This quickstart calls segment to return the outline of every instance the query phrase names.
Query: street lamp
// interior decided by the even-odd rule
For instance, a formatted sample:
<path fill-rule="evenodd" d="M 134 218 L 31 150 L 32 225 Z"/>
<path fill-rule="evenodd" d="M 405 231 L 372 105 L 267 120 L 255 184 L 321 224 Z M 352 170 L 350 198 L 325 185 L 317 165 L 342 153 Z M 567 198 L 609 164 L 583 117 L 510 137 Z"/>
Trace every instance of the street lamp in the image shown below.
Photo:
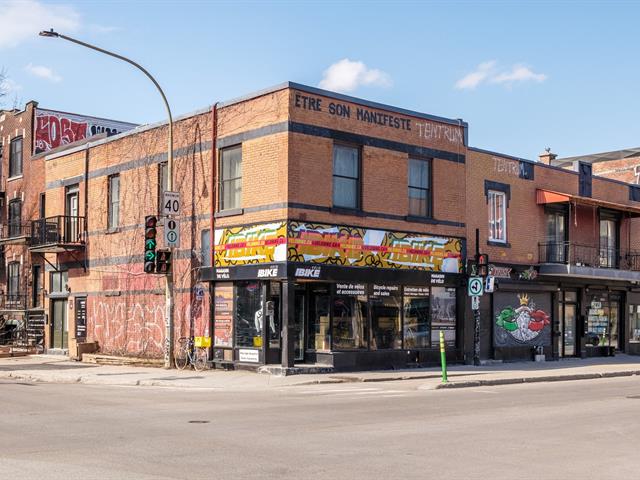
<path fill-rule="evenodd" d="M 39 35 L 43 37 L 60 38 L 85 47 L 105 54 L 127 62 L 142 71 L 154 84 L 161 96 L 167 112 L 168 118 L 169 133 L 168 138 L 167 166 L 168 172 L 167 187 L 169 191 L 173 191 L 173 120 L 171 110 L 165 94 L 156 80 L 146 69 L 134 61 L 123 56 L 67 36 L 50 29 L 41 31 Z M 165 298 L 165 306 L 166 310 L 164 360 L 164 364 L 165 368 L 171 368 L 172 364 L 174 340 L 173 336 L 174 326 L 174 299 L 173 276 L 172 268 L 166 275 Z"/>

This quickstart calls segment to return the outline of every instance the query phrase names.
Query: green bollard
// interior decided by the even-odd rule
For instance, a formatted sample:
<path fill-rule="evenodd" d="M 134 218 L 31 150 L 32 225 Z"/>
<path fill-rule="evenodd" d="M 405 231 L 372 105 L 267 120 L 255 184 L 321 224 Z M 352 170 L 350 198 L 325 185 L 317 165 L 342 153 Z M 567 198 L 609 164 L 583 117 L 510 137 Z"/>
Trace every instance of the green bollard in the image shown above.
<path fill-rule="evenodd" d="M 447 369 L 446 362 L 445 347 L 444 332 L 440 330 L 439 334 L 440 346 L 441 359 L 442 377 L 442 383 L 447 383 Z"/>

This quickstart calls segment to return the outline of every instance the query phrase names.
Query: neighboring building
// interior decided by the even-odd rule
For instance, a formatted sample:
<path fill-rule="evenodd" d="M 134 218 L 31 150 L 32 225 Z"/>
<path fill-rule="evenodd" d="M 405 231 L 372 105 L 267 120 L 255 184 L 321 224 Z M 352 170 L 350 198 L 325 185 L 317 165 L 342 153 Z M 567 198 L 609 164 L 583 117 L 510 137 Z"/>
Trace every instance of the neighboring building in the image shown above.
<path fill-rule="evenodd" d="M 175 189 L 181 195 L 180 243 L 173 260 L 175 284 L 175 340 L 185 336 L 212 336 L 211 360 L 241 366 L 305 363 L 330 365 L 343 370 L 431 364 L 439 360 L 439 333 L 443 330 L 450 361 L 471 362 L 474 349 L 474 321 L 467 290 L 467 258 L 475 257 L 477 229 L 480 252 L 488 254 L 496 291 L 481 298 L 481 359 L 531 359 L 538 346 L 548 359 L 570 356 L 604 355 L 617 351 L 640 353 L 640 250 L 635 217 L 640 216 L 640 187 L 593 175 L 589 163 L 577 163 L 575 171 L 550 165 L 552 153 L 535 162 L 468 147 L 467 123 L 371 102 L 294 83 L 287 83 L 183 116 L 175 121 Z M 44 345 L 75 354 L 79 345 L 96 341 L 103 354 L 161 358 L 165 347 L 164 277 L 143 273 L 144 217 L 158 213 L 160 196 L 167 184 L 166 153 L 167 123 L 141 127 L 106 138 L 94 138 L 44 153 L 44 215 L 31 223 L 29 253 L 45 259 L 44 310 L 50 318 Z"/>
<path fill-rule="evenodd" d="M 542 347 L 548 358 L 607 355 L 615 351 L 640 353 L 640 222 L 640 187 L 614 180 L 591 175 L 590 164 L 579 163 L 574 171 L 548 165 L 554 154 L 542 154 L 538 163 L 501 154 L 470 148 L 467 165 L 467 232 L 470 258 L 475 251 L 475 228 L 480 230 L 480 252 L 489 254 L 490 272 L 497 280 L 494 294 L 483 297 L 481 305 L 482 331 L 482 357 L 507 360 L 532 358 L 535 347 Z"/>
<path fill-rule="evenodd" d="M 133 124 L 113 121 L 49 110 L 39 109 L 37 102 L 27 102 L 24 110 L 0 110 L 0 235 L 0 321 L 0 342 L 14 342 L 30 344 L 41 344 L 45 320 L 44 297 L 44 281 L 45 261 L 40 254 L 29 249 L 32 239 L 32 222 L 45 216 L 45 178 L 43 154 L 53 149 L 77 142 L 96 134 L 109 135 L 132 128 Z"/>
<path fill-rule="evenodd" d="M 628 149 L 564 158 L 558 158 L 553 154 L 551 154 L 551 165 L 557 166 L 570 169 L 577 171 L 577 166 L 580 162 L 592 165 L 592 174 L 634 184 L 640 184 L 640 148 L 630 148 Z"/>

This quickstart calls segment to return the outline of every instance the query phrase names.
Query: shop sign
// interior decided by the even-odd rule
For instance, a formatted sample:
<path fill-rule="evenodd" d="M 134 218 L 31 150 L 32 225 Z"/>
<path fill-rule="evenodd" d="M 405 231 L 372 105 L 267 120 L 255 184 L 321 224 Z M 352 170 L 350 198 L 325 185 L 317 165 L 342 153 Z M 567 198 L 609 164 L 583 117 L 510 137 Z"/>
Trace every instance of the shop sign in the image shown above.
<path fill-rule="evenodd" d="M 366 295 L 366 285 L 362 283 L 336 283 L 335 286 L 336 291 L 336 295 L 355 296 Z"/>
<path fill-rule="evenodd" d="M 404 295 L 411 297 L 422 297 L 429 296 L 430 292 L 429 287 L 408 286 L 404 286 Z"/>
<path fill-rule="evenodd" d="M 233 331 L 233 283 L 217 283 L 214 289 L 214 346 L 219 347 L 232 347 Z"/>
<path fill-rule="evenodd" d="M 259 363 L 259 350 L 251 349 L 239 349 L 239 362 Z"/>
<path fill-rule="evenodd" d="M 440 274 L 432 273 L 430 276 L 430 283 L 434 285 L 444 285 L 445 281 L 445 276 L 444 274 Z"/>
<path fill-rule="evenodd" d="M 276 278 L 278 275 L 278 268 L 276 267 L 271 267 L 269 268 L 264 268 L 258 269 L 257 274 L 257 278 Z"/>
<path fill-rule="evenodd" d="M 216 279 L 220 280 L 229 279 L 230 275 L 229 268 L 219 268 L 215 270 Z"/>
<path fill-rule="evenodd" d="M 519 274 L 519 279 L 522 280 L 534 280 L 536 279 L 538 275 L 538 271 L 532 266 L 531 266 L 526 270 L 524 271 Z"/>
<path fill-rule="evenodd" d="M 299 267 L 295 269 L 295 276 L 301 278 L 311 278 L 316 279 L 320 278 L 321 271 L 320 267 L 313 267 L 309 268 Z"/>
<path fill-rule="evenodd" d="M 489 275 L 498 278 L 504 278 L 508 279 L 511 278 L 512 268 L 510 267 L 502 267 L 491 264 L 489 266 Z"/>
<path fill-rule="evenodd" d="M 372 296 L 377 297 L 386 297 L 395 296 L 400 294 L 400 285 L 382 285 L 372 284 Z"/>

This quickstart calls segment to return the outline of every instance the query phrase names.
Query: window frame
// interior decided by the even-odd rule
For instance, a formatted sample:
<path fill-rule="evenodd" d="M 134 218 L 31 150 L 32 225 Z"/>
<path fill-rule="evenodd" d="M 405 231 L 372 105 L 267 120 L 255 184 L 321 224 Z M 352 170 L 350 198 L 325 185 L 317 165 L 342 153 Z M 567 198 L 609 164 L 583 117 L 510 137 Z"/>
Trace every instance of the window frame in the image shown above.
<path fill-rule="evenodd" d="M 201 239 L 201 246 L 202 260 L 201 267 L 212 267 L 212 255 L 210 227 L 202 230 L 200 235 Z M 208 247 L 205 251 L 205 237 L 207 239 L 207 243 Z"/>
<path fill-rule="evenodd" d="M 508 239 L 507 230 L 507 193 L 503 191 L 493 189 L 489 189 L 487 193 L 488 217 L 488 233 L 487 237 L 489 242 L 503 244 L 507 244 Z M 502 225 L 503 238 L 497 238 L 493 235 L 497 229 L 495 229 L 496 220 L 495 214 L 498 208 L 495 201 L 496 197 L 501 197 L 502 201 L 500 209 Z"/>
<path fill-rule="evenodd" d="M 9 201 L 7 207 L 7 219 L 8 237 L 11 238 L 19 236 L 22 234 L 22 201 L 19 199 L 14 199 Z M 17 206 L 17 222 L 15 216 L 16 215 L 12 215 L 12 207 Z"/>
<path fill-rule="evenodd" d="M 362 178 L 363 174 L 362 159 L 362 146 L 343 142 L 334 142 L 332 149 L 332 208 L 341 210 L 354 211 L 362 211 Z M 341 148 L 348 148 L 356 150 L 357 154 L 357 177 L 348 177 L 344 175 L 339 175 L 335 173 L 336 147 Z M 335 193 L 335 178 L 341 178 L 351 180 L 355 180 L 356 188 L 355 196 L 356 204 L 354 207 L 339 205 L 336 204 Z"/>
<path fill-rule="evenodd" d="M 422 158 L 414 156 L 409 156 L 407 164 L 407 184 L 408 206 L 408 216 L 418 218 L 426 218 L 430 219 L 433 218 L 433 181 L 432 183 L 433 175 L 433 158 Z M 426 187 L 419 187 L 411 184 L 410 165 L 411 161 L 424 162 L 427 166 L 427 178 Z M 411 197 L 409 193 L 412 189 L 426 192 L 425 200 L 426 202 L 426 214 L 422 215 L 411 211 Z"/>
<path fill-rule="evenodd" d="M 242 194 L 243 186 L 243 170 L 242 166 L 243 162 L 243 154 L 242 143 L 219 149 L 218 174 L 218 210 L 219 212 L 238 210 L 242 208 L 243 200 Z M 224 158 L 225 152 L 231 151 L 236 149 L 240 150 L 240 176 L 227 179 L 224 177 Z M 228 206 L 224 204 L 224 200 L 225 184 L 227 184 L 238 180 L 240 184 L 240 193 L 239 204 Z"/>
<path fill-rule="evenodd" d="M 9 167 L 8 178 L 19 177 L 23 175 L 24 157 L 24 151 L 23 136 L 17 136 L 10 141 L 9 156 Z M 19 172 L 14 170 L 16 170 L 15 161 L 16 163 L 16 153 L 18 144 L 20 145 L 19 166 Z"/>
<path fill-rule="evenodd" d="M 20 276 L 20 262 L 16 261 L 12 261 L 7 264 L 7 287 L 6 293 L 7 297 L 15 296 L 19 297 L 21 293 Z M 13 269 L 15 269 L 15 275 L 11 274 Z M 12 299 L 9 301 L 16 301 L 16 299 Z M 15 285 L 13 284 L 13 280 L 15 280 Z M 13 288 L 11 288 L 15 286 L 15 292 Z"/>
<path fill-rule="evenodd" d="M 120 174 L 116 173 L 108 176 L 107 181 L 108 194 L 107 207 L 107 230 L 111 231 L 118 229 L 120 222 L 120 193 L 121 187 L 120 178 Z M 117 197 L 114 202 L 113 189 L 113 181 L 117 179 L 118 192 Z"/>

